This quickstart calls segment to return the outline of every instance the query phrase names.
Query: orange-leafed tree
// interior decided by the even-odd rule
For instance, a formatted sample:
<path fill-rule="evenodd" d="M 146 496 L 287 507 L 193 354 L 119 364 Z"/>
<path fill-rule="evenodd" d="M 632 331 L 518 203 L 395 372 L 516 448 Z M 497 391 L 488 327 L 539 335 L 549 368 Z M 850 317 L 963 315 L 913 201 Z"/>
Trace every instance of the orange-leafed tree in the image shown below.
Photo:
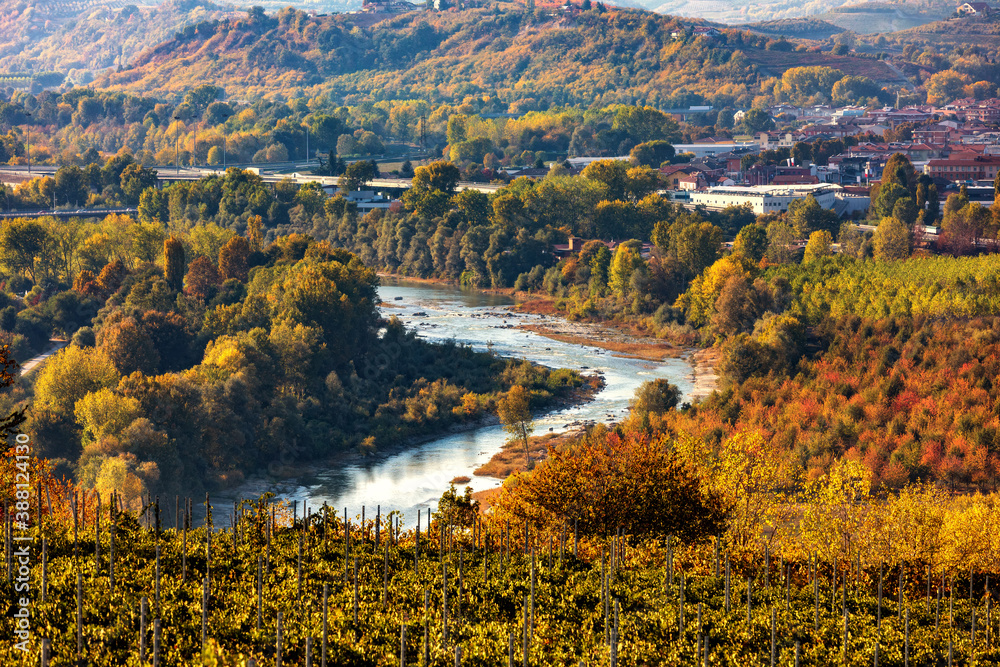
<path fill-rule="evenodd" d="M 516 475 L 505 484 L 498 502 L 498 516 L 529 522 L 539 528 L 555 528 L 575 522 L 581 534 L 597 536 L 617 534 L 618 529 L 634 537 L 660 539 L 673 535 L 688 543 L 716 534 L 723 528 L 726 514 L 720 497 L 703 487 L 697 475 L 673 453 L 668 437 L 627 430 L 623 433 L 609 432 L 599 427 L 585 437 L 561 449 L 550 448 L 549 457 L 530 473 Z"/>
<path fill-rule="evenodd" d="M 229 240 L 219 253 L 219 271 L 223 279 L 233 278 L 242 282 L 247 282 L 249 267 L 249 258 L 251 251 L 250 245 L 245 238 L 237 236 Z"/>

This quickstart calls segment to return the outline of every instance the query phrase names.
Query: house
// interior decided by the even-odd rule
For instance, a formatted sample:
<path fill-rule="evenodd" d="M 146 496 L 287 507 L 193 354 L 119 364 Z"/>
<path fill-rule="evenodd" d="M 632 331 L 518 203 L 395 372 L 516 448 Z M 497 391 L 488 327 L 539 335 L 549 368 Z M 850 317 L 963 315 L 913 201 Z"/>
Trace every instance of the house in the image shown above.
<path fill-rule="evenodd" d="M 679 189 L 679 181 L 684 178 L 695 172 L 689 165 L 672 165 L 660 168 L 661 179 L 665 185 L 665 189 L 674 190 Z"/>
<path fill-rule="evenodd" d="M 962 16 L 989 16 L 991 13 L 991 8 L 987 3 L 979 2 L 971 2 L 962 4 L 956 9 L 956 13 Z"/>
<path fill-rule="evenodd" d="M 708 181 L 703 173 L 699 172 L 695 172 L 694 174 L 683 176 L 677 179 L 677 189 L 684 191 L 702 190 L 708 187 Z"/>
<path fill-rule="evenodd" d="M 552 247 L 552 254 L 560 258 L 572 255 L 580 252 L 584 244 L 583 238 L 571 236 L 566 244 L 554 244 Z"/>

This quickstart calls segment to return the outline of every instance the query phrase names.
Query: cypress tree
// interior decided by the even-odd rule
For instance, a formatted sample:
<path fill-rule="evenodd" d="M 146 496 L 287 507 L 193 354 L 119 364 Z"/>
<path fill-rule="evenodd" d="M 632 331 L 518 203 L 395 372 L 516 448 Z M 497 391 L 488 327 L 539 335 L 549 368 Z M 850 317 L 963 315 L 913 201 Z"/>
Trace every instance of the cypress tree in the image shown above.
<path fill-rule="evenodd" d="M 183 246 L 177 238 L 172 235 L 164 241 L 164 276 L 171 289 L 180 292 L 183 288 L 183 278 L 185 273 L 184 260 L 184 251 Z"/>

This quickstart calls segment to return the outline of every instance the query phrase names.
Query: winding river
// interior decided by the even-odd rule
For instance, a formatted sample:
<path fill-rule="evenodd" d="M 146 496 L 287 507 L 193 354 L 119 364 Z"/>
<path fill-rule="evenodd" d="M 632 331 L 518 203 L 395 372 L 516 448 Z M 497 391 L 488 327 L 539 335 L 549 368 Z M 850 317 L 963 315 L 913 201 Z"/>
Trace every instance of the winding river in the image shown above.
<path fill-rule="evenodd" d="M 551 319 L 545 316 L 511 313 L 505 308 L 513 303 L 508 298 L 437 285 L 385 281 L 378 291 L 386 305 L 382 312 L 396 315 L 421 337 L 431 341 L 455 340 L 485 351 L 489 345 L 499 355 L 524 358 L 550 367 L 579 369 L 586 373 L 602 372 L 607 385 L 591 402 L 551 412 L 536 419 L 534 433 L 561 432 L 580 421 L 609 422 L 621 419 L 636 388 L 644 381 L 666 377 L 687 395 L 692 390 L 691 367 L 685 359 L 668 359 L 661 363 L 621 357 L 597 347 L 561 342 L 518 328 L 519 324 L 539 324 Z M 467 485 L 478 491 L 500 485 L 499 479 L 473 476 L 473 470 L 489 460 L 501 448 L 507 437 L 498 424 L 443 436 L 390 456 L 318 470 L 308 477 L 282 483 L 277 490 L 279 499 L 306 501 L 313 508 L 325 502 L 354 516 L 365 506 L 370 518 L 379 504 L 384 514 L 389 509 L 402 511 L 406 526 L 415 522 L 417 510 L 433 509 L 453 478 L 461 475 L 473 478 Z"/>

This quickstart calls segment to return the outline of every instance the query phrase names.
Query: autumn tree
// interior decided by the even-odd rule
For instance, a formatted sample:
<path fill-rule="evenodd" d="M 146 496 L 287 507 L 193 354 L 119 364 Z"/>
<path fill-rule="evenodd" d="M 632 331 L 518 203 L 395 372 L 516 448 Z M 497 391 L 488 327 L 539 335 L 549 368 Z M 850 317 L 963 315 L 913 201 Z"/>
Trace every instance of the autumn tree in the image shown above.
<path fill-rule="evenodd" d="M 126 376 L 137 370 L 147 374 L 152 373 L 159 367 L 160 357 L 149 335 L 133 318 L 129 317 L 112 324 L 107 324 L 101 329 L 98 341 L 100 347 L 107 355 L 120 375 Z"/>
<path fill-rule="evenodd" d="M 121 376 L 104 350 L 72 346 L 64 348 L 51 357 L 42 367 L 36 380 L 35 393 L 35 409 L 45 409 L 72 416 L 75 403 L 89 392 L 103 388 L 116 386 Z"/>
<path fill-rule="evenodd" d="M 184 265 L 184 250 L 182 242 L 172 235 L 164 241 L 164 278 L 172 290 L 179 291 L 183 289 Z"/>
<path fill-rule="evenodd" d="M 228 241 L 219 252 L 219 272 L 223 280 L 232 278 L 244 282 L 248 279 L 250 248 L 249 242 L 243 237 L 235 236 Z"/>
<path fill-rule="evenodd" d="M 822 257 L 826 257 L 832 255 L 832 237 L 829 231 L 822 230 L 813 232 L 810 236 L 804 252 L 803 262 L 807 262 L 815 260 Z"/>
<path fill-rule="evenodd" d="M 251 252 L 260 252 L 263 248 L 263 218 L 259 215 L 252 215 L 247 221 L 247 226 L 246 235 Z"/>
<path fill-rule="evenodd" d="M 635 271 L 643 271 L 647 266 L 641 255 L 641 245 L 631 241 L 619 245 L 610 264 L 608 279 L 608 285 L 615 294 L 623 298 L 629 296 L 631 289 L 631 280 Z"/>
<path fill-rule="evenodd" d="M 629 430 L 619 434 L 599 427 L 567 448 L 551 449 L 548 457 L 532 473 L 519 475 L 505 485 L 498 502 L 499 515 L 528 521 L 540 528 L 555 528 L 575 522 L 582 535 L 602 536 L 622 533 L 642 539 L 663 539 L 673 535 L 689 545 L 717 533 L 724 523 L 725 512 L 719 497 L 705 488 L 691 469 L 674 454 L 670 443 L 663 434 L 650 435 Z"/>
<path fill-rule="evenodd" d="M 875 257 L 885 261 L 903 259 L 909 257 L 912 249 L 912 236 L 909 230 L 902 221 L 892 217 L 884 217 L 880 222 L 874 234 L 873 241 Z"/>
<path fill-rule="evenodd" d="M 512 444 L 523 444 L 525 456 L 525 466 L 528 471 L 532 468 L 529 447 L 529 437 L 535 427 L 530 407 L 530 393 L 523 385 L 513 385 L 505 396 L 501 397 L 497 405 L 497 413 L 504 430 L 511 436 L 507 443 Z"/>
<path fill-rule="evenodd" d="M 403 194 L 403 201 L 407 208 L 425 217 L 432 217 L 443 214 L 450 205 L 451 197 L 457 185 L 460 175 L 459 169 L 451 162 L 440 160 L 428 165 L 416 168 L 412 183 L 412 187 Z"/>
<path fill-rule="evenodd" d="M 763 258 L 768 246 L 767 229 L 755 223 L 743 227 L 736 236 L 733 247 L 733 254 L 744 258 L 749 262 L 753 264 L 758 264 Z"/>
<path fill-rule="evenodd" d="M 200 256 L 190 263 L 185 281 L 185 292 L 203 300 L 209 300 L 214 294 L 216 289 L 221 283 L 220 277 L 213 262 L 208 257 Z"/>

